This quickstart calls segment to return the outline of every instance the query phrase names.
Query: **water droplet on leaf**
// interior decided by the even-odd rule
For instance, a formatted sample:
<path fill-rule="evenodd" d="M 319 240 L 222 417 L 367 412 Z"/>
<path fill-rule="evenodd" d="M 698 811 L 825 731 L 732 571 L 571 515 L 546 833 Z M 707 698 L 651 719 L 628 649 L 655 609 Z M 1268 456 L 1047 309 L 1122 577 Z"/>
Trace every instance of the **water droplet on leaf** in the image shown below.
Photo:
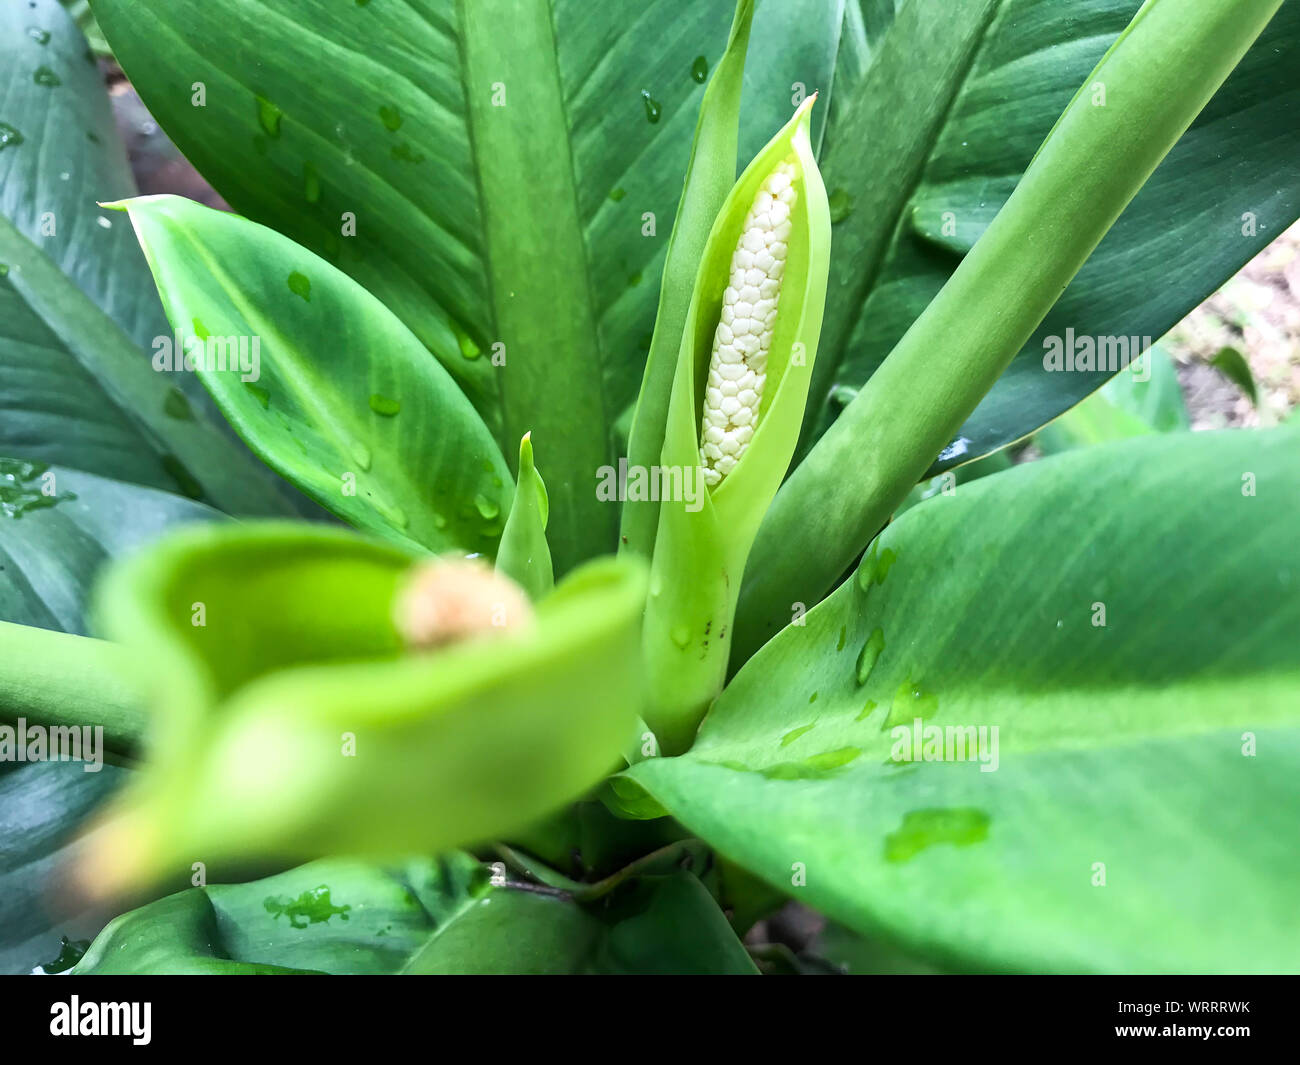
<path fill-rule="evenodd" d="M 18 129 L 7 123 L 0 122 L 0 151 L 10 147 L 15 147 L 22 143 L 24 139 L 23 135 Z"/>
<path fill-rule="evenodd" d="M 922 851 L 934 845 L 947 843 L 956 846 L 968 846 L 987 839 L 990 817 L 985 811 L 967 807 L 931 808 L 911 811 L 905 814 L 899 828 L 884 839 L 884 858 L 890 862 L 902 862 L 910 860 Z"/>
<path fill-rule="evenodd" d="M 263 96 L 257 94 L 256 98 L 259 123 L 268 136 L 278 138 L 280 134 L 282 115 L 281 109 Z"/>
<path fill-rule="evenodd" d="M 310 280 L 302 273 L 295 271 L 289 274 L 287 281 L 289 289 L 304 300 L 310 302 L 310 295 L 311 287 Z"/>
<path fill-rule="evenodd" d="M 169 389 L 164 401 L 164 412 L 167 416 L 175 419 L 188 421 L 193 420 L 193 413 L 187 397 L 177 388 L 173 387 Z"/>
<path fill-rule="evenodd" d="M 661 105 L 651 95 L 647 90 L 641 90 L 642 97 L 647 121 L 652 124 L 657 124 L 660 120 L 662 113 Z"/>
<path fill-rule="evenodd" d="M 707 80 L 708 74 L 708 62 L 705 56 L 697 56 L 692 65 L 691 74 L 693 79 L 699 83 L 703 83 Z"/>
<path fill-rule="evenodd" d="M 370 409 L 380 415 L 387 417 L 397 416 L 401 408 L 400 401 L 378 393 L 370 394 L 369 401 Z"/>
<path fill-rule="evenodd" d="M 865 642 L 857 660 L 856 669 L 857 684 L 861 685 L 865 683 L 884 648 L 885 644 L 883 630 L 877 627 Z"/>
<path fill-rule="evenodd" d="M 35 84 L 49 88 L 56 87 L 62 84 L 61 80 L 57 74 L 49 67 L 44 65 L 36 69 L 33 75 L 33 80 Z"/>

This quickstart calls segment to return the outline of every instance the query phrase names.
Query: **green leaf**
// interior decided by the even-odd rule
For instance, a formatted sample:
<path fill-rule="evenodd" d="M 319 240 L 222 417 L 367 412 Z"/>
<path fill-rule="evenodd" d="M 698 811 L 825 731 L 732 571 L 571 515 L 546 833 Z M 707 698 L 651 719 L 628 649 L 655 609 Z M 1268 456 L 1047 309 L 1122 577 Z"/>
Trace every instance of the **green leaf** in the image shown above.
<path fill-rule="evenodd" d="M 627 772 L 691 830 L 766 880 L 862 932 L 958 967 L 1040 971 L 1292 971 L 1300 954 L 1300 919 L 1292 898 L 1300 860 L 1293 846 L 1300 775 L 1300 576 L 1291 547 L 1300 510 L 1300 434 L 1278 431 L 1154 435 L 1019 466 L 915 506 L 885 530 L 853 580 L 758 653 L 715 703 L 692 750 L 683 758 L 646 760 Z M 919 717 L 923 727 L 996 728 L 974 759 L 912 760 L 902 743 Z"/>
<path fill-rule="evenodd" d="M 223 429 L 192 374 L 168 378 L 151 372 L 144 349 L 170 333 L 133 236 L 123 221 L 96 207 L 95 200 L 135 192 L 98 70 L 79 32 L 54 0 L 35 3 L 6 5 L 0 16 L 0 68 L 13 72 L 0 119 L 0 389 L 7 409 L 0 423 L 0 454 L 59 464 L 199 497 L 236 514 L 281 515 L 293 513 L 290 492 Z"/>
<path fill-rule="evenodd" d="M 561 894 L 498 889 L 475 904 L 460 921 L 435 935 L 404 971 L 421 974 L 568 973 L 685 975 L 690 974 L 753 974 L 756 969 L 716 904 L 696 876 L 681 871 L 669 875 L 640 878 L 595 907 L 581 907 Z"/>
<path fill-rule="evenodd" d="M 1245 0 L 1229 9 L 1212 0 L 1150 0 L 1083 81 L 1003 207 L 859 393 L 799 465 L 778 494 L 755 543 L 738 614 L 735 660 L 741 662 L 796 613 L 796 604 L 816 603 L 858 556 L 940 454 L 949 466 L 984 453 L 956 433 L 1028 340 L 1110 228 L 1270 21 L 1282 0 Z M 1035 357 L 1040 372 L 1068 378 L 1076 375 L 1061 343 Z M 1097 94 L 1103 84 L 1111 104 L 1099 106 Z"/>
<path fill-rule="evenodd" d="M 166 530 L 184 524 L 221 519 L 219 512 L 182 497 L 75 471 L 0 457 L 0 573 L 0 619 L 83 635 L 90 633 L 86 612 L 90 586 L 105 562 L 160 536 Z"/>
<path fill-rule="evenodd" d="M 103 631 L 150 656 L 147 681 L 159 713 L 150 740 L 151 763 L 134 779 L 81 871 L 87 890 L 106 894 L 177 869 L 197 847 L 209 867 L 249 856 L 301 860 L 339 853 L 382 855 L 456 847 L 525 826 L 595 785 L 615 763 L 633 726 L 641 692 L 636 651 L 645 580 L 640 563 L 609 558 L 582 566 L 536 606 L 536 624 L 464 640 L 427 653 L 403 653 L 393 617 L 399 587 L 406 583 L 413 557 L 397 547 L 310 525 L 248 525 L 180 533 L 111 574 L 100 595 Z"/>
<path fill-rule="evenodd" d="M 535 601 L 551 590 L 554 582 L 551 557 L 546 535 L 549 507 L 546 487 L 534 463 L 530 436 L 526 434 L 520 444 L 518 486 L 503 533 L 497 559 L 497 569 L 514 579 Z"/>
<path fill-rule="evenodd" d="M 438 549 L 457 546 L 494 553 L 511 490 L 509 471 L 485 426 L 452 380 L 394 315 L 346 275 L 274 231 L 174 196 L 130 200 L 124 204 L 146 253 L 169 316 L 179 335 L 204 344 L 207 354 L 198 373 L 227 419 L 262 459 L 321 504 L 358 527 L 400 542 Z"/>
<path fill-rule="evenodd" d="M 1231 347 L 1224 347 L 1210 360 L 1212 364 L 1241 390 L 1251 401 L 1252 405 L 1258 405 L 1257 389 L 1250 366 L 1241 352 Z"/>
<path fill-rule="evenodd" d="M 698 4 L 529 0 L 321 5 L 317 0 L 283 0 L 271 7 L 234 0 L 95 0 L 94 10 L 119 60 L 164 130 L 235 208 L 337 264 L 385 303 L 449 369 L 488 421 L 507 454 L 527 430 L 545 455 L 553 508 L 551 540 L 558 574 L 616 544 L 617 511 L 594 497 L 596 470 L 611 462 L 610 427 L 635 398 L 655 309 L 659 277 L 703 86 L 692 73 L 700 61 L 713 70 L 723 53 L 733 9 L 729 1 Z M 809 63 L 801 79 L 811 87 L 830 84 L 831 42 L 821 0 L 773 5 L 763 32 Z M 789 116 L 791 83 L 758 85 L 746 122 L 766 135 Z M 195 121 L 194 83 L 206 85 L 206 105 Z M 355 236 L 341 236 L 343 211 L 355 214 Z M 249 40 L 259 41 L 260 64 L 246 63 Z"/>
<path fill-rule="evenodd" d="M 822 409 L 810 408 L 804 443 L 807 448 L 837 416 L 833 386 L 861 387 L 922 311 L 1004 204 L 1057 117 L 1103 54 L 1141 6 L 1140 0 L 1091 0 L 1084 6 L 1030 0 L 978 0 L 958 5 L 907 3 L 864 62 L 842 52 L 827 146 L 821 161 L 837 219 L 832 284 L 844 296 L 829 306 L 813 392 Z M 1044 340 L 1072 329 L 1077 336 L 1160 338 L 1300 215 L 1300 182 L 1288 162 L 1300 152 L 1300 131 L 1275 119 L 1300 96 L 1300 10 L 1285 4 L 1235 71 L 1117 222 L 993 389 L 953 437 L 967 443 L 936 462 L 935 470 L 971 460 L 1028 434 L 1094 391 L 1112 371 L 1051 373 L 1043 371 Z M 1107 107 L 1130 107 L 1111 82 Z"/>
<path fill-rule="evenodd" d="M 263 974 L 286 973 L 378 974 L 397 972 L 432 936 L 456 925 L 486 888 L 486 870 L 467 854 L 453 853 L 441 859 L 415 858 L 387 868 L 341 858 L 319 861 L 250 883 L 209 885 L 174 894 L 120 916 L 101 933 L 72 972 L 82 975 L 125 974 Z"/>

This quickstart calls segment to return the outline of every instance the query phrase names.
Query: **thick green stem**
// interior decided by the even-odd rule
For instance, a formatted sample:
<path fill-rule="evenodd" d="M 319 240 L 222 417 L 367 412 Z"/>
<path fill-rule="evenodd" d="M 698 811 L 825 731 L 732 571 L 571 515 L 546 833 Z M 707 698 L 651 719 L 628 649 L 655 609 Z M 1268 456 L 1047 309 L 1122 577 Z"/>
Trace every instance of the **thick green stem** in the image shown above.
<path fill-rule="evenodd" d="M 54 726 L 103 726 L 105 749 L 127 755 L 137 752 L 148 721 L 139 695 L 126 680 L 128 653 L 114 643 L 0 621 L 0 720 L 11 723 L 23 717 L 29 725 Z"/>
<path fill-rule="evenodd" d="M 1147 0 L 1063 113 L 1005 206 L 933 301 L 783 487 L 764 521 L 749 561 L 738 612 L 732 664 L 737 667 L 801 609 L 819 601 L 883 525 L 1017 354 L 1125 207 L 1220 86 L 1280 6 L 1282 0 Z"/>

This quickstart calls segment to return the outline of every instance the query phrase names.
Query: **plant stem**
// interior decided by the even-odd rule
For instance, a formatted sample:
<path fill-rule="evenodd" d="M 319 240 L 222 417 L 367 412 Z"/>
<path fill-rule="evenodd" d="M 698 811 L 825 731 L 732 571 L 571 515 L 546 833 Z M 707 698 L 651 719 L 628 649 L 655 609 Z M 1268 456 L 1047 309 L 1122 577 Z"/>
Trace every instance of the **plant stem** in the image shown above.
<path fill-rule="evenodd" d="M 24 717 L 28 724 L 49 727 L 103 726 L 105 749 L 125 755 L 136 753 L 148 721 L 138 693 L 125 681 L 127 652 L 110 642 L 0 621 L 0 719 L 10 723 Z"/>

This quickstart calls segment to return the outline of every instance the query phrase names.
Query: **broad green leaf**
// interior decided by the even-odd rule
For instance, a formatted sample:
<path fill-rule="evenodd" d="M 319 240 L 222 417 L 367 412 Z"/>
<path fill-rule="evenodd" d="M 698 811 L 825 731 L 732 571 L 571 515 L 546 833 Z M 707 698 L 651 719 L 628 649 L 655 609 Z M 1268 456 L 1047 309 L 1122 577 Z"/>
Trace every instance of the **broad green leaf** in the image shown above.
<path fill-rule="evenodd" d="M 983 454 L 957 432 L 1011 363 L 1136 194 L 1226 80 L 1277 11 L 1282 0 L 1243 0 L 1229 9 L 1214 0 L 1150 0 L 1087 75 L 1000 210 L 861 390 L 805 457 L 778 494 L 755 544 L 742 594 L 735 643 L 738 664 L 795 615 L 799 604 L 817 603 L 853 562 L 941 453 L 951 464 Z M 1072 354 L 1077 331 L 1069 330 L 1035 365 L 1057 376 L 1079 376 Z M 1117 348 L 1094 339 L 1083 351 L 1106 351 L 1108 360 L 1119 360 Z M 1109 94 L 1111 106 L 1101 106 L 1099 85 Z"/>
<path fill-rule="evenodd" d="M 155 337 L 170 335 L 170 327 L 149 281 L 147 265 L 130 228 L 95 202 L 133 195 L 137 190 L 98 69 L 77 26 L 56 0 L 21 0 L 0 8 L 0 61 L 9 80 L 0 115 L 9 132 L 0 156 L 0 209 L 23 237 L 36 244 L 95 305 L 110 316 L 136 347 L 147 351 Z"/>
<path fill-rule="evenodd" d="M 777 887 L 868 934 L 958 967 L 1040 971 L 1293 971 L 1300 960 L 1300 916 L 1294 904 L 1300 775 L 1300 579 L 1293 548 L 1300 503 L 1300 433 L 1286 430 L 1154 435 L 1021 465 L 916 506 L 887 528 L 853 580 L 758 653 L 716 702 L 692 750 L 683 758 L 646 760 L 627 772 L 691 830 Z M 917 760 L 901 745 L 919 717 L 922 727 L 999 730 L 964 761 L 950 746 L 947 761 Z"/>
<path fill-rule="evenodd" d="M 199 375 L 227 419 L 262 459 L 321 504 L 358 527 L 391 539 L 432 549 L 460 547 L 494 553 L 511 493 L 510 474 L 486 427 L 451 379 L 396 317 L 345 274 L 273 230 L 174 196 L 136 198 L 125 203 L 176 331 L 207 351 Z"/>
<path fill-rule="evenodd" d="M 0 619 L 83 635 L 91 631 L 85 614 L 91 585 L 105 561 L 138 547 L 178 525 L 220 519 L 218 512 L 186 498 L 76 471 L 0 457 Z"/>
<path fill-rule="evenodd" d="M 393 615 L 414 558 L 397 547 L 336 530 L 300 525 L 250 525 L 183 532 L 113 572 L 101 591 L 102 628 L 107 634 L 150 655 L 148 681 L 158 712 L 149 761 L 93 843 L 81 874 L 88 890 L 107 894 L 188 866 L 188 853 L 201 852 L 211 872 L 241 858 L 307 859 L 341 853 L 380 855 L 441 850 L 521 829 L 577 797 L 608 773 L 633 727 L 641 691 L 636 652 L 645 581 L 642 564 L 609 558 L 580 567 L 537 605 L 535 624 L 486 634 L 428 652 L 404 654 Z"/>
<path fill-rule="evenodd" d="M 128 226 L 94 202 L 135 191 L 98 70 L 79 32 L 54 0 L 5 5 L 0 14 L 0 65 L 9 81 L 0 109 L 0 390 L 5 402 L 0 424 L 0 454 L 63 465 L 202 498 L 231 512 L 266 515 L 293 513 L 292 494 L 227 433 L 191 374 L 168 379 L 150 371 L 145 349 L 171 332 L 149 281 L 147 267 Z"/>
<path fill-rule="evenodd" d="M 288 973 L 371 974 L 395 973 L 434 935 L 456 925 L 487 887 L 487 871 L 468 855 L 454 852 L 439 860 L 417 858 L 387 868 L 341 859 L 321 860 L 266 878 L 242 884 L 213 884 L 171 895 L 114 919 L 101 933 L 72 972 L 79 975 L 130 974 L 263 974 Z"/>
<path fill-rule="evenodd" d="M 731 0 L 590 3 L 585 0 L 424 0 L 354 4 L 282 0 L 271 6 L 232 0 L 94 0 L 94 11 L 118 58 L 165 131 L 235 208 L 334 262 L 382 300 L 449 369 L 487 419 L 507 455 L 528 430 L 547 461 L 557 573 L 615 546 L 617 510 L 595 499 L 594 478 L 611 456 L 610 426 L 635 398 L 658 297 L 657 287 L 705 79 L 723 53 L 735 6 Z M 758 29 L 806 66 L 798 80 L 811 88 L 830 85 L 834 27 L 821 0 L 763 5 Z M 762 129 L 759 144 L 790 115 L 792 93 L 784 64 L 755 86 L 742 140 Z M 355 236 L 343 236 L 344 211 L 355 215 Z M 196 82 L 207 89 L 203 108 L 192 106 Z"/>
<path fill-rule="evenodd" d="M 546 535 L 549 511 L 549 502 L 545 484 L 535 465 L 530 436 L 526 434 L 520 444 L 518 486 L 503 532 L 497 559 L 497 568 L 520 584 L 534 600 L 552 589 L 554 581 L 551 557 Z"/>
<path fill-rule="evenodd" d="M 1089 72 L 1142 5 L 1140 0 L 1096 0 L 1068 5 L 1051 0 L 977 0 L 957 5 L 929 0 L 906 0 L 865 63 L 849 48 L 854 37 L 846 33 L 822 165 L 836 218 L 832 291 L 841 286 L 828 308 L 814 394 L 822 409 L 810 408 L 805 447 L 821 434 L 838 413 L 834 385 L 862 386 L 921 312 L 1007 199 L 1043 139 Z M 1150 179 L 983 402 L 954 437 L 965 444 L 940 457 L 935 470 L 970 460 L 1026 435 L 1090 393 L 1113 371 L 1050 373 L 1043 370 L 1044 340 L 1056 336 L 1159 338 L 1300 215 L 1300 181 L 1289 162 L 1300 150 L 1300 131 L 1276 118 L 1300 100 L 1300 9 L 1286 3 L 1215 97 Z M 1112 91 L 1104 106 L 1124 109 L 1126 100 Z"/>
<path fill-rule="evenodd" d="M 716 904 L 698 879 L 685 871 L 638 879 L 596 907 L 582 907 L 558 893 L 542 894 L 518 890 L 497 890 L 476 902 L 461 920 L 436 933 L 404 970 L 413 974 L 555 974 L 574 973 L 659 975 L 753 974 L 756 969 Z"/>

